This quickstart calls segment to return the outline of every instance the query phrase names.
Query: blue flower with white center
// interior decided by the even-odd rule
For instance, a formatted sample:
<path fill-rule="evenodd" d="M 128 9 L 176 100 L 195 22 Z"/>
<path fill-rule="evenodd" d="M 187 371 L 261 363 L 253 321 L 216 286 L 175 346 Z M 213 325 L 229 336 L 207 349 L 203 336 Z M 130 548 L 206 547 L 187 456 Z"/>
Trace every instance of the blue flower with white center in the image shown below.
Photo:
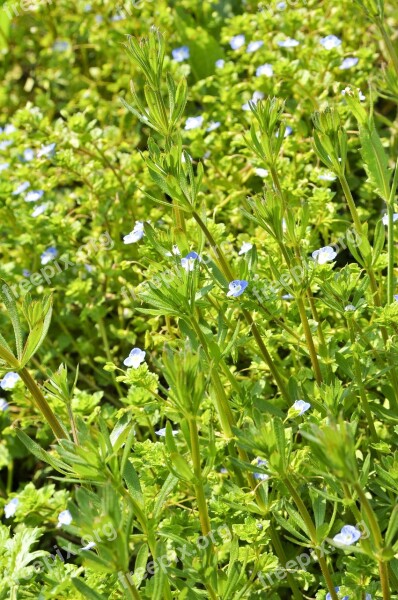
<path fill-rule="evenodd" d="M 135 369 L 139 367 L 145 360 L 146 352 L 136 347 L 131 350 L 131 351 L 129 355 L 123 362 L 124 366 L 131 367 Z"/>
<path fill-rule="evenodd" d="M 0 411 L 4 411 L 3 412 L 9 408 L 9 405 L 5 399 L 1 398 L 0 399 Z"/>
<path fill-rule="evenodd" d="M 330 50 L 338 47 L 341 45 L 342 41 L 341 39 L 334 35 L 329 35 L 320 39 L 320 43 L 326 50 Z"/>
<path fill-rule="evenodd" d="M 188 117 L 185 124 L 184 128 L 186 131 L 196 129 L 201 127 L 203 123 L 203 118 L 202 116 L 199 116 L 195 117 Z"/>
<path fill-rule="evenodd" d="M 229 283 L 229 290 L 227 294 L 228 297 L 238 297 L 244 292 L 248 285 L 248 281 L 244 280 L 234 280 Z"/>
<path fill-rule="evenodd" d="M 354 312 L 356 309 L 357 308 L 353 305 L 351 304 L 344 306 L 344 311 L 347 312 Z"/>
<path fill-rule="evenodd" d="M 221 123 L 217 121 L 215 122 L 211 122 L 208 126 L 206 130 L 207 132 L 211 132 L 217 129 L 221 124 Z"/>
<path fill-rule="evenodd" d="M 11 501 L 4 506 L 4 514 L 7 519 L 15 515 L 17 508 L 19 504 L 19 499 L 14 497 Z"/>
<path fill-rule="evenodd" d="M 288 124 L 285 129 L 284 135 L 284 139 L 285 138 L 291 135 L 293 131 L 292 126 L 291 128 Z M 275 135 L 275 137 L 279 138 L 279 131 L 277 131 Z"/>
<path fill-rule="evenodd" d="M 254 41 L 250 42 L 247 48 L 247 53 L 252 53 L 256 51 L 261 48 L 264 44 L 264 42 L 260 40 L 256 41 Z"/>
<path fill-rule="evenodd" d="M 342 526 L 341 532 L 337 534 L 333 537 L 333 541 L 338 544 L 344 546 L 349 546 L 355 543 L 359 540 L 361 536 L 361 532 L 353 526 L 349 525 Z"/>
<path fill-rule="evenodd" d="M 70 45 L 68 41 L 58 40 L 56 41 L 55 41 L 52 47 L 53 51 L 58 52 L 63 52 L 67 51 L 70 47 Z"/>
<path fill-rule="evenodd" d="M 30 148 L 28 148 L 24 150 L 22 157 L 24 162 L 29 162 L 34 159 L 34 151 Z"/>
<path fill-rule="evenodd" d="M 50 157 L 54 156 L 56 144 L 54 143 L 49 143 L 51 144 L 41 146 L 41 147 L 37 152 L 37 157 L 39 158 L 46 157 Z"/>
<path fill-rule="evenodd" d="M 2 380 L 0 380 L 0 387 L 5 390 L 10 390 L 14 388 L 17 383 L 20 379 L 20 376 L 15 372 L 9 371 L 11 372 L 6 373 Z"/>
<path fill-rule="evenodd" d="M 241 48 L 245 43 L 245 36 L 246 35 L 240 34 L 235 36 L 229 41 L 230 45 L 233 50 L 237 50 Z"/>
<path fill-rule="evenodd" d="M 316 250 L 312 253 L 312 257 L 316 263 L 320 264 L 321 265 L 333 260 L 337 255 L 337 253 L 332 246 L 326 246 Z"/>
<path fill-rule="evenodd" d="M 44 203 L 45 204 L 38 205 L 33 211 L 31 215 L 31 216 L 35 218 L 39 216 L 45 212 L 48 206 L 48 204 Z"/>
<path fill-rule="evenodd" d="M 274 73 L 273 72 L 273 68 L 271 64 L 265 63 L 257 68 L 256 71 L 256 77 L 264 76 L 268 77 L 272 77 Z"/>
<path fill-rule="evenodd" d="M 29 277 L 31 273 L 28 269 L 23 269 L 22 273 L 24 277 Z"/>
<path fill-rule="evenodd" d="M 325 600 L 332 600 L 332 598 L 330 593 L 329 592 L 326 596 Z M 345 595 L 341 600 L 349 600 L 349 596 Z M 334 587 L 335 591 L 338 593 L 340 589 L 340 587 Z"/>
<path fill-rule="evenodd" d="M 54 247 L 50 247 L 44 251 L 41 255 L 41 265 L 45 265 L 52 261 L 58 254 L 58 250 Z"/>
<path fill-rule="evenodd" d="M 166 428 L 162 428 L 156 431 L 155 430 L 155 434 L 159 436 L 160 437 L 165 437 L 166 433 Z M 172 430 L 172 435 L 174 436 L 178 434 L 179 433 L 178 430 Z"/>
<path fill-rule="evenodd" d="M 142 239 L 144 235 L 144 222 L 140 221 L 137 221 L 133 229 L 130 233 L 123 237 L 123 240 L 124 244 L 128 244 L 135 243 Z"/>
<path fill-rule="evenodd" d="M 346 70 L 351 68 L 357 65 L 359 61 L 359 59 L 355 57 L 346 57 L 342 62 L 339 68 L 341 70 Z"/>
<path fill-rule="evenodd" d="M 192 271 L 193 271 L 197 260 L 198 262 L 202 261 L 200 257 L 196 252 L 192 251 L 185 256 L 186 257 L 181 258 L 181 265 L 187 272 Z"/>
<path fill-rule="evenodd" d="M 22 193 L 27 190 L 30 186 L 30 183 L 27 181 L 23 182 L 12 192 L 12 195 L 18 195 Z"/>
<path fill-rule="evenodd" d="M 398 294 L 394 295 L 394 300 L 398 302 L 398 295 L 396 295 Z"/>
<path fill-rule="evenodd" d="M 8 169 L 9 165 L 9 163 L 1 163 L 0 166 L 0 172 L 4 171 L 4 170 Z"/>
<path fill-rule="evenodd" d="M 329 172 L 328 173 L 322 174 L 321 173 L 318 177 L 319 180 L 327 181 L 331 182 L 336 180 L 336 176 L 333 173 Z"/>
<path fill-rule="evenodd" d="M 281 11 L 286 9 L 286 2 L 285 2 L 281 1 L 283 2 L 278 2 L 276 6 L 277 9 Z"/>
<path fill-rule="evenodd" d="M 121 21 L 125 19 L 125 15 L 122 13 L 118 13 L 111 17 L 111 22 L 117 22 Z"/>
<path fill-rule="evenodd" d="M 256 175 L 259 177 L 264 178 L 268 176 L 268 170 L 263 168 L 255 168 L 254 170 Z"/>
<path fill-rule="evenodd" d="M 221 69 L 223 68 L 225 64 L 225 60 L 223 59 L 218 59 L 215 63 L 216 68 Z"/>
<path fill-rule="evenodd" d="M 269 479 L 269 475 L 265 473 L 261 473 L 255 472 L 254 474 L 254 478 L 260 481 L 264 481 Z M 255 465 L 261 467 L 266 467 L 268 466 L 268 462 L 266 460 L 262 459 L 258 456 L 255 460 Z"/>
<path fill-rule="evenodd" d="M 295 401 L 289 410 L 289 412 L 298 412 L 299 416 L 303 415 L 310 407 L 311 409 L 311 404 L 301 399 Z"/>
<path fill-rule="evenodd" d="M 60 513 L 59 512 L 57 527 L 59 528 L 65 525 L 67 526 L 71 524 L 73 519 L 71 514 L 69 510 L 65 510 Z"/>
<path fill-rule="evenodd" d="M 382 223 L 386 226 L 388 226 L 388 222 L 389 222 L 388 218 L 388 214 L 385 214 L 382 219 Z M 393 222 L 395 223 L 398 219 L 398 213 L 394 213 L 393 216 Z"/>
<path fill-rule="evenodd" d="M 183 62 L 184 60 L 188 60 L 190 56 L 190 52 L 188 47 L 186 46 L 181 46 L 183 47 L 176 48 L 172 50 L 172 56 L 174 61 L 179 62 Z"/>
<path fill-rule="evenodd" d="M 250 111 L 250 103 L 252 103 L 255 105 L 261 100 L 264 98 L 264 93 L 263 93 L 259 91 L 255 91 L 252 96 L 250 102 L 248 102 L 242 105 L 242 109 L 245 111 Z"/>
<path fill-rule="evenodd" d="M 30 190 L 25 196 L 24 200 L 27 202 L 35 202 L 41 198 L 43 196 L 44 192 L 43 190 Z"/>
<path fill-rule="evenodd" d="M 277 42 L 278 46 L 284 48 L 291 48 L 295 47 L 299 45 L 299 41 L 293 38 L 292 38 L 289 37 L 284 40 L 282 40 Z"/>
<path fill-rule="evenodd" d="M 243 255 L 250 251 L 253 247 L 253 244 L 249 242 L 243 242 L 238 254 L 241 255 Z"/>
<path fill-rule="evenodd" d="M 284 294 L 286 295 L 282 295 L 282 299 L 287 300 L 291 300 L 295 297 L 293 295 L 289 294 Z"/>

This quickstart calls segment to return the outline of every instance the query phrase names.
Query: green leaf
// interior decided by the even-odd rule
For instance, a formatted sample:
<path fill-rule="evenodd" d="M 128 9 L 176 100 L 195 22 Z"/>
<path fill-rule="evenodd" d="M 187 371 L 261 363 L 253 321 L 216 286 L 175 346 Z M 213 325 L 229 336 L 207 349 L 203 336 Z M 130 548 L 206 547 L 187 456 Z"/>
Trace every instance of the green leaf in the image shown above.
<path fill-rule="evenodd" d="M 106 600 L 106 597 L 102 595 L 95 591 L 86 584 L 83 580 L 76 578 L 72 578 L 71 580 L 76 589 L 86 598 L 89 600 Z"/>
<path fill-rule="evenodd" d="M 371 128 L 360 126 L 359 130 L 360 132 L 361 152 L 365 167 L 369 180 L 377 193 L 381 196 L 382 199 L 388 202 L 390 197 L 390 187 L 391 171 L 388 167 L 388 159 L 378 134 L 372 123 Z"/>

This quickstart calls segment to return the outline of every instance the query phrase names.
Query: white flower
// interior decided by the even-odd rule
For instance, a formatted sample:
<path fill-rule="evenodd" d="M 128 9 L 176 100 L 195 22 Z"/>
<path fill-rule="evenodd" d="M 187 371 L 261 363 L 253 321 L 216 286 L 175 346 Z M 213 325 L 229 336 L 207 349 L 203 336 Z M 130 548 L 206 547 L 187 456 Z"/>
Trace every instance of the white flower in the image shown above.
<path fill-rule="evenodd" d="M 34 210 L 31 215 L 32 217 L 36 217 L 44 213 L 48 206 L 47 204 L 43 204 L 36 206 L 36 208 Z"/>
<path fill-rule="evenodd" d="M 252 53 L 256 51 L 264 45 L 264 42 L 259 40 L 258 41 L 254 41 L 250 42 L 247 48 L 247 53 Z"/>
<path fill-rule="evenodd" d="M 0 411 L 4 411 L 8 409 L 9 407 L 9 405 L 5 399 L 1 398 L 0 399 Z"/>
<path fill-rule="evenodd" d="M 344 310 L 347 312 L 352 312 L 356 310 L 356 307 L 354 305 L 350 304 L 344 307 Z"/>
<path fill-rule="evenodd" d="M 52 261 L 58 254 L 58 250 L 54 247 L 50 247 L 44 251 L 41 255 L 41 265 L 45 265 Z"/>
<path fill-rule="evenodd" d="M 218 59 L 215 63 L 216 68 L 220 69 L 224 67 L 225 63 L 226 62 L 222 59 Z"/>
<path fill-rule="evenodd" d="M 35 202 L 41 198 L 43 196 L 44 192 L 43 190 L 30 190 L 25 196 L 24 200 L 27 202 Z"/>
<path fill-rule="evenodd" d="M 268 170 L 267 170 L 263 168 L 255 168 L 254 170 L 256 175 L 260 177 L 264 178 L 268 176 Z"/>
<path fill-rule="evenodd" d="M 348 546 L 353 544 L 360 539 L 361 535 L 360 531 L 353 526 L 347 525 L 342 528 L 340 533 L 339 533 L 333 537 L 333 541 L 338 544 Z"/>
<path fill-rule="evenodd" d="M 9 165 L 9 163 L 1 163 L 0 166 L 0 172 L 4 171 L 4 170 L 8 169 Z"/>
<path fill-rule="evenodd" d="M 281 11 L 286 9 L 286 2 L 285 2 L 281 1 L 283 2 L 278 2 L 276 6 L 277 9 Z"/>
<path fill-rule="evenodd" d="M 385 214 L 382 219 L 382 223 L 387 226 L 388 226 L 388 214 Z M 393 222 L 396 222 L 398 219 L 398 213 L 394 213 L 393 216 Z"/>
<path fill-rule="evenodd" d="M 236 50 L 240 48 L 244 45 L 245 41 L 245 36 L 241 34 L 242 35 L 237 35 L 233 37 L 230 41 L 230 45 L 233 50 Z"/>
<path fill-rule="evenodd" d="M 296 400 L 293 404 L 290 410 L 295 411 L 299 411 L 299 416 L 303 415 L 311 406 L 311 404 L 300 399 L 301 400 Z"/>
<path fill-rule="evenodd" d="M 196 129 L 201 127 L 203 123 L 203 118 L 202 116 L 199 116 L 195 117 L 188 117 L 185 124 L 184 129 L 188 131 L 189 130 L 191 130 Z"/>
<path fill-rule="evenodd" d="M 296 40 L 296 39 L 288 37 L 284 40 L 282 40 L 278 42 L 277 43 L 279 47 L 290 48 L 295 47 L 299 45 L 299 41 Z"/>
<path fill-rule="evenodd" d="M 3 378 L 0 382 L 0 387 L 5 390 L 10 390 L 14 388 L 18 380 L 19 381 L 20 380 L 20 376 L 15 372 L 7 372 Z"/>
<path fill-rule="evenodd" d="M 273 75 L 273 68 L 271 64 L 267 63 L 265 63 L 257 68 L 256 71 L 256 76 L 258 77 L 263 75 L 267 77 L 272 77 Z"/>
<path fill-rule="evenodd" d="M 12 192 L 12 195 L 18 195 L 23 192 L 27 190 L 30 187 L 30 183 L 26 181 L 22 183 Z"/>
<path fill-rule="evenodd" d="M 162 428 L 157 431 L 154 433 L 160 437 L 165 437 L 166 433 L 166 428 Z M 172 435 L 174 436 L 178 434 L 178 430 L 172 430 Z"/>
<path fill-rule="evenodd" d="M 44 157 L 51 157 L 54 155 L 55 151 L 56 144 L 54 143 L 49 143 L 51 144 L 41 146 L 37 153 L 37 157 L 39 158 Z"/>
<path fill-rule="evenodd" d="M 320 41 L 321 44 L 325 49 L 330 50 L 336 48 L 341 45 L 342 42 L 341 39 L 334 35 L 328 35 L 328 36 L 321 38 Z"/>
<path fill-rule="evenodd" d="M 183 46 L 172 50 L 172 54 L 173 58 L 176 62 L 182 62 L 185 60 L 189 59 L 190 54 L 189 49 L 187 46 Z"/>
<path fill-rule="evenodd" d="M 394 300 L 398 302 L 398 295 L 394 295 Z"/>
<path fill-rule="evenodd" d="M 260 99 L 261 101 L 264 97 L 264 93 L 263 93 L 259 91 L 255 91 L 253 94 L 253 95 L 250 102 L 257 104 Z M 248 111 L 250 110 L 250 106 L 249 102 L 248 102 L 243 105 L 242 104 L 242 109 L 246 111 Z"/>
<path fill-rule="evenodd" d="M 195 265 L 195 261 L 201 262 L 201 258 L 200 257 L 196 252 L 192 251 L 191 252 L 181 259 L 181 265 L 187 272 L 195 270 L 194 269 Z"/>
<path fill-rule="evenodd" d="M 353 67 L 358 63 L 359 59 L 355 57 L 348 57 L 343 60 L 339 68 L 340 70 L 344 70 L 349 69 Z"/>
<path fill-rule="evenodd" d="M 221 123 L 217 121 L 215 122 L 211 122 L 208 126 L 206 130 L 207 132 L 211 132 L 218 128 L 221 124 Z"/>
<path fill-rule="evenodd" d="M 312 257 L 315 261 L 316 262 L 321 265 L 333 260 L 337 255 L 337 254 L 333 248 L 334 247 L 328 246 L 326 246 L 316 250 L 312 253 Z"/>
<path fill-rule="evenodd" d="M 164 254 L 167 256 L 177 256 L 181 255 L 181 253 L 177 245 L 173 245 L 171 253 L 170 251 L 169 251 Z"/>
<path fill-rule="evenodd" d="M 58 514 L 58 522 L 57 527 L 59 528 L 63 526 L 61 525 L 70 525 L 72 521 L 72 516 L 69 510 L 65 510 Z"/>
<path fill-rule="evenodd" d="M 145 358 L 146 352 L 136 347 L 132 349 L 129 355 L 123 362 L 124 366 L 131 367 L 135 369 L 139 367 L 141 363 L 145 361 Z"/>
<path fill-rule="evenodd" d="M 130 233 L 123 237 L 123 240 L 124 244 L 129 244 L 137 242 L 144 236 L 144 222 L 138 220 L 135 224 L 134 228 Z"/>
<path fill-rule="evenodd" d="M 19 499 L 14 497 L 11 501 L 4 506 L 4 512 L 5 518 L 9 518 L 13 516 L 16 512 L 19 503 Z"/>
<path fill-rule="evenodd" d="M 318 179 L 325 181 L 334 181 L 336 180 L 336 176 L 332 173 L 330 172 L 328 172 L 324 174 L 320 174 L 318 177 Z"/>
<path fill-rule="evenodd" d="M 24 161 L 29 162 L 34 159 L 34 151 L 30 148 L 26 148 L 23 153 L 23 157 Z"/>
<path fill-rule="evenodd" d="M 240 250 L 238 254 L 241 255 L 245 254 L 251 250 L 253 246 L 253 244 L 249 242 L 243 242 L 243 243 Z"/>

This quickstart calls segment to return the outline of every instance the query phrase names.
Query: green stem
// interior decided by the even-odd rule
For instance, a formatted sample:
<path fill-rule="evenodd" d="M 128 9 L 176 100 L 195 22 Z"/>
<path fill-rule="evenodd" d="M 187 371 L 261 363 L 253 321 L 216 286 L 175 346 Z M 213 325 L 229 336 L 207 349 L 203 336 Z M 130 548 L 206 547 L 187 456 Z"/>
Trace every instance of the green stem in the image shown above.
<path fill-rule="evenodd" d="M 279 561 L 281 565 L 286 565 L 287 561 L 286 555 L 283 548 L 279 535 L 271 524 L 269 531 L 272 544 L 278 557 Z M 303 600 L 303 596 L 299 589 L 295 580 L 291 573 L 286 570 L 287 579 L 290 587 L 293 593 L 293 598 L 296 600 Z"/>
<path fill-rule="evenodd" d="M 321 385 L 322 381 L 322 376 L 316 351 L 310 327 L 308 321 L 303 300 L 299 296 L 296 300 L 299 311 L 300 316 L 303 327 L 308 349 L 310 354 L 311 362 L 315 373 L 315 377 L 318 385 Z"/>
<path fill-rule="evenodd" d="M 392 203 L 387 204 L 388 224 L 388 271 L 387 294 L 387 303 L 392 304 L 394 300 L 393 295 L 394 297 L 394 220 L 393 222 L 394 207 Z"/>
<path fill-rule="evenodd" d="M 398 76 L 398 56 L 392 43 L 389 35 L 381 19 L 376 19 L 376 22 L 388 51 L 390 58 L 395 70 Z"/>
<path fill-rule="evenodd" d="M 129 574 L 128 576 L 124 576 L 124 580 L 126 584 L 125 589 L 129 598 L 133 600 L 141 600 L 141 596 L 133 583 L 130 579 Z"/>
<path fill-rule="evenodd" d="M 196 479 L 195 488 L 196 497 L 202 533 L 205 537 L 210 533 L 211 529 L 203 483 L 201 464 L 199 440 L 197 426 L 195 418 L 191 418 L 189 421 L 189 426 L 191 446 L 191 454 L 193 466 L 193 471 Z"/>
<path fill-rule="evenodd" d="M 377 552 L 379 555 L 383 545 L 383 540 L 376 516 L 366 495 L 360 484 L 358 482 L 354 484 L 354 488 L 357 494 L 368 520 L 370 529 Z M 378 556 L 377 559 L 383 596 L 383 600 L 390 600 L 391 596 L 390 595 L 388 570 L 386 562 L 382 561 Z"/>
<path fill-rule="evenodd" d="M 26 367 L 25 367 L 19 371 L 20 376 L 31 393 L 36 405 L 50 426 L 57 439 L 63 439 L 68 437 L 46 400 L 40 389 L 34 381 Z"/>
<path fill-rule="evenodd" d="M 353 220 L 355 228 L 359 234 L 363 235 L 363 229 L 352 195 L 347 181 L 344 175 L 339 177 L 342 188 Z"/>
<path fill-rule="evenodd" d="M 109 343 L 105 326 L 102 318 L 99 318 L 98 325 L 107 359 L 110 363 L 114 360 L 111 354 L 110 349 Z M 117 391 L 120 398 L 122 398 L 124 394 L 119 384 L 116 379 L 115 373 L 111 372 L 112 381 Z"/>
<path fill-rule="evenodd" d="M 317 535 L 316 528 L 307 509 L 296 488 L 291 482 L 288 477 L 284 477 L 283 482 L 289 491 L 307 527 L 309 536 L 310 536 L 316 554 L 327 586 L 332 600 L 338 600 L 338 599 L 327 563 L 323 555 L 318 549 Z"/>

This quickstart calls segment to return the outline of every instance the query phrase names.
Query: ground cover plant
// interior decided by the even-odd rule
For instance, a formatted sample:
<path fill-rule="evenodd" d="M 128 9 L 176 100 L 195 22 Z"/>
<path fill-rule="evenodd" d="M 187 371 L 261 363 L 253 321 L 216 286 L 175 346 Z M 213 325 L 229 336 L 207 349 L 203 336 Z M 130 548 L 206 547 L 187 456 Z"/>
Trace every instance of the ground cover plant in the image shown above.
<path fill-rule="evenodd" d="M 385 600 L 398 598 L 398 290 L 396 269 L 398 160 L 398 6 L 390 0 L 201 1 L 18 1 L 0 5 L 0 232 L 0 599 L 248 599 Z"/>

